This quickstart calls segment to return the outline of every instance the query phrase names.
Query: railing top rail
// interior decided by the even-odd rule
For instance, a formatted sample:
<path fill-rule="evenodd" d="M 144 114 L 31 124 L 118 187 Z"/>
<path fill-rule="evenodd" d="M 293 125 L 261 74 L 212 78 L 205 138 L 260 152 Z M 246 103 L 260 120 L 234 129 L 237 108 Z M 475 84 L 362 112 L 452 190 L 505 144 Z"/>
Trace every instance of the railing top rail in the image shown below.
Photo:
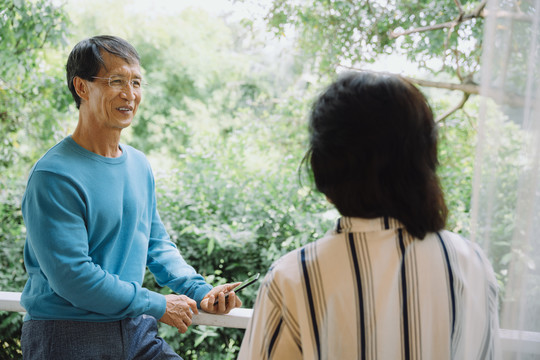
<path fill-rule="evenodd" d="M 229 314 L 223 315 L 217 315 L 205 313 L 201 311 L 199 314 L 194 314 L 192 320 L 193 324 L 198 325 L 216 326 L 220 327 L 239 328 L 245 329 L 252 315 L 253 310 L 245 308 L 237 308 L 232 310 Z M 22 312 L 22 313 L 26 311 L 20 304 L 21 292 L 10 292 L 0 291 L 0 311 Z"/>
<path fill-rule="evenodd" d="M 540 355 L 540 332 L 533 332 L 505 329 L 501 329 L 500 333 L 502 350 L 510 352 L 518 350 L 532 354 Z M 202 325 L 235 328 L 245 329 L 252 316 L 253 310 L 245 308 L 238 308 L 232 310 L 228 315 L 215 315 L 202 312 L 193 316 L 192 320 L 194 325 Z M 20 304 L 21 292 L 12 292 L 0 291 L 0 311 L 25 312 L 25 310 Z"/>

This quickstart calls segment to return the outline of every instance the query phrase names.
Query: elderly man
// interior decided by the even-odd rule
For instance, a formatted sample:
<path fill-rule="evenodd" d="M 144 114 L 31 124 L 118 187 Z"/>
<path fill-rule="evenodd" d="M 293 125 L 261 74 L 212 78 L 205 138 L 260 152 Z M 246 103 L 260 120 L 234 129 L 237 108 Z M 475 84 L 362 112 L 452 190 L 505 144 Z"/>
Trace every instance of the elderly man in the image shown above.
<path fill-rule="evenodd" d="M 22 294 L 21 303 L 27 311 L 23 328 L 22 341 L 23 357 L 29 359 L 181 359 L 157 334 L 157 320 L 176 327 L 183 334 L 190 325 L 193 313 L 198 313 L 198 308 L 211 313 L 226 313 L 242 304 L 232 291 L 236 284 L 227 284 L 213 288 L 182 258 L 175 245 L 171 242 L 157 211 L 154 178 L 148 161 L 141 152 L 120 142 L 121 131 L 131 125 L 141 100 L 143 83 L 137 51 L 123 39 L 110 36 L 97 36 L 78 43 L 70 53 L 66 67 L 68 85 L 79 110 L 79 120 L 75 131 L 48 151 L 31 170 L 22 206 L 27 231 L 24 258 L 29 278 Z M 161 286 L 167 286 L 180 295 L 164 295 L 145 289 L 142 285 L 146 265 Z"/>

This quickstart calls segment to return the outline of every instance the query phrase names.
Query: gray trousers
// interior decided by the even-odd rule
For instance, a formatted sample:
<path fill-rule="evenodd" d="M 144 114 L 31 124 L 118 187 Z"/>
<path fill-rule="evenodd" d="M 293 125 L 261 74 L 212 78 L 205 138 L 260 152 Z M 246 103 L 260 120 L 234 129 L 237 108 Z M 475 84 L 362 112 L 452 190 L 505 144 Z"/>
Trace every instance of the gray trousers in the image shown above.
<path fill-rule="evenodd" d="M 136 318 L 132 318 L 111 322 L 93 322 L 58 320 L 32 320 L 24 322 L 21 340 L 24 360 L 103 360 L 107 359 L 116 360 L 131 360 L 170 359 L 183 360 L 157 333 L 157 322 L 154 317 L 143 315 Z"/>

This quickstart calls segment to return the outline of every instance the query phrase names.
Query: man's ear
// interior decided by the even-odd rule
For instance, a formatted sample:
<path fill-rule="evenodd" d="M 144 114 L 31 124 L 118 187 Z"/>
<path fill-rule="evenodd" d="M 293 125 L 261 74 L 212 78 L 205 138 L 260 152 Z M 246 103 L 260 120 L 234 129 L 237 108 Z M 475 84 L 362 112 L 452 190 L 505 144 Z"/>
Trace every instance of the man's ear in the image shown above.
<path fill-rule="evenodd" d="M 88 87 L 86 81 L 81 78 L 77 76 L 73 78 L 73 85 L 75 90 L 77 94 L 80 98 L 85 100 L 88 101 Z"/>

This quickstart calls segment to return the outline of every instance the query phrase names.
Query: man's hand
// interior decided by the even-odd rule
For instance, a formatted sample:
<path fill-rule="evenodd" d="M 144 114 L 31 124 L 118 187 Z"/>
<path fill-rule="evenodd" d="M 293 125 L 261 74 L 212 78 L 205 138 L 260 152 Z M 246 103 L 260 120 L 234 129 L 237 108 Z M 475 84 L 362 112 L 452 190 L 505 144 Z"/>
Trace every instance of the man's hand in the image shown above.
<path fill-rule="evenodd" d="M 171 294 L 169 295 L 165 295 L 166 301 L 166 309 L 165 313 L 159 321 L 177 328 L 180 333 L 185 333 L 192 322 L 191 320 L 193 313 L 198 314 L 197 304 L 196 301 L 184 295 L 179 295 Z"/>
<path fill-rule="evenodd" d="M 220 285 L 215 287 L 205 296 L 201 302 L 201 309 L 208 313 L 219 314 L 227 314 L 233 309 L 242 305 L 241 301 L 235 294 L 232 290 L 241 283 L 239 282 L 237 283 Z M 225 298 L 225 293 L 229 293 L 229 296 L 227 300 Z M 218 304 L 214 305 L 214 301 L 218 300 Z"/>

